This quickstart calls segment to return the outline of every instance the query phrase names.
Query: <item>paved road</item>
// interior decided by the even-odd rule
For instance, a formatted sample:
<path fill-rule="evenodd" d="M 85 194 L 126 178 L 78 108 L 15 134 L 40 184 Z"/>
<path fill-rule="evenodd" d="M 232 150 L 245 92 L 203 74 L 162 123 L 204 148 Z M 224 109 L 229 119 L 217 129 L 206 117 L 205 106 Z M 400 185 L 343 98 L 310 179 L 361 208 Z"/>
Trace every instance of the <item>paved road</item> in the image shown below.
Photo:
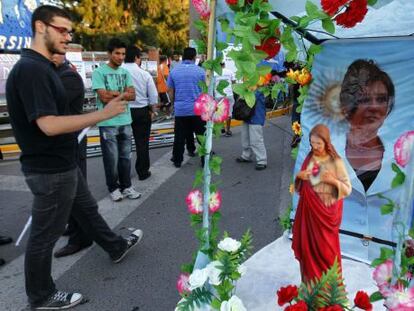
<path fill-rule="evenodd" d="M 151 150 L 153 177 L 143 182 L 138 181 L 134 173 L 134 183 L 143 193 L 143 197 L 136 201 L 112 202 L 108 199 L 104 180 L 101 157 L 88 159 L 89 186 L 99 202 L 101 212 L 115 231 L 128 234 L 128 228 L 138 227 L 144 230 L 144 238 L 139 246 L 120 264 L 114 265 L 99 247 L 95 246 L 77 255 L 53 261 L 53 272 L 58 288 L 66 290 L 77 290 L 86 295 L 89 301 L 75 310 L 102 311 L 172 311 L 179 297 L 175 288 L 176 279 L 180 271 L 180 265 L 189 262 L 197 244 L 189 220 L 184 198 L 191 188 L 195 171 L 199 166 L 198 158 L 190 158 L 180 169 L 176 169 L 169 160 L 171 152 L 170 148 Z M 253 164 L 240 164 L 233 161 L 240 153 L 240 129 L 235 128 L 233 137 L 224 137 L 214 142 L 214 151 L 223 158 L 222 175 L 215 179 L 223 193 L 223 199 L 221 229 L 229 232 L 232 237 L 239 238 L 247 228 L 252 228 L 255 252 L 281 235 L 281 230 L 276 220 L 280 210 L 286 208 L 289 200 L 288 187 L 293 163 L 290 157 L 290 145 L 291 135 L 289 117 L 285 116 L 268 121 L 265 130 L 265 140 L 269 158 L 268 169 L 264 171 L 256 171 Z M 19 171 L 19 165 L 15 162 L 2 162 L 0 166 L 0 231 L 16 237 L 29 216 L 31 196 Z M 23 283 L 23 260 L 24 244 L 20 247 L 7 246 L 0 248 L 0 256 L 8 259 L 8 264 L 0 269 L 0 310 L 25 310 L 26 304 Z M 60 244 L 65 243 L 62 237 Z"/>

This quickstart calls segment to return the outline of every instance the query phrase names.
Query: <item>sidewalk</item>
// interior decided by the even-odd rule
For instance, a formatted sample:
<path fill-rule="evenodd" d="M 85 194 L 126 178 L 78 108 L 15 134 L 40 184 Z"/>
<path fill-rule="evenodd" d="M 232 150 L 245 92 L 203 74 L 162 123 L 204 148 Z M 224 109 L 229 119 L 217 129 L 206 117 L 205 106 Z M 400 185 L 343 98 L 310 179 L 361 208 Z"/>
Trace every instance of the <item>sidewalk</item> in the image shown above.
<path fill-rule="evenodd" d="M 92 194 L 100 193 L 100 206 L 106 219 L 116 231 L 126 234 L 128 228 L 138 227 L 144 230 L 144 239 L 122 264 L 116 265 L 112 264 L 105 253 L 98 247 L 93 247 L 76 256 L 54 260 L 53 269 L 58 288 L 65 290 L 78 290 L 88 298 L 89 302 L 76 308 L 75 310 L 100 311 L 164 311 L 173 310 L 179 297 L 175 287 L 176 280 L 180 272 L 180 265 L 189 262 L 197 244 L 194 233 L 189 224 L 189 217 L 184 198 L 191 189 L 196 169 L 200 167 L 199 158 L 191 158 L 179 169 L 175 169 L 170 161 L 171 148 L 151 150 L 151 156 L 153 160 L 152 177 L 144 182 L 134 181 L 139 191 L 145 192 L 144 197 L 136 201 L 124 201 L 120 204 L 111 203 L 106 196 L 101 158 L 89 159 L 88 163 L 95 161 L 89 168 L 92 173 L 88 183 L 93 184 Z M 220 228 L 235 238 L 239 238 L 249 227 L 253 231 L 255 253 L 281 235 L 281 230 L 276 219 L 279 215 L 279 209 L 285 209 L 289 200 L 288 188 L 293 162 L 290 157 L 290 147 L 291 135 L 289 115 L 267 121 L 264 132 L 269 161 L 267 170 L 255 171 L 254 164 L 236 163 L 235 158 L 241 153 L 240 138 L 240 128 L 233 128 L 233 137 L 223 137 L 213 143 L 213 148 L 216 154 L 223 157 L 222 175 L 214 179 L 223 194 L 222 217 Z M 26 304 L 23 286 L 23 256 L 20 256 L 0 269 L 0 310 L 23 310 Z M 30 207 L 30 195 L 20 201 L 20 208 L 28 211 Z M 16 223 L 24 223 L 26 216 L 15 212 Z M 9 200 L 15 200 L 19 193 L 9 189 Z M 154 161 L 153 152 L 158 152 L 158 158 Z M 3 199 L 2 210 L 7 208 Z M 0 218 L 0 229 L 3 224 Z M 10 177 L 14 173 L 9 171 Z"/>

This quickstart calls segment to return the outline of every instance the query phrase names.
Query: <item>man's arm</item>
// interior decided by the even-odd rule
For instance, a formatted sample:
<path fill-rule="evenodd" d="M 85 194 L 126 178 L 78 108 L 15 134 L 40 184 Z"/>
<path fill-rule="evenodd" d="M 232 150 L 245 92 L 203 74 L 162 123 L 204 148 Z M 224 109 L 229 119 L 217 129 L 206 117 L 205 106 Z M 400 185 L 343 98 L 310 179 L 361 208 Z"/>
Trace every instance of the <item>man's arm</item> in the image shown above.
<path fill-rule="evenodd" d="M 167 91 L 170 99 L 171 104 L 174 105 L 174 98 L 175 100 L 174 95 L 175 93 L 174 88 L 170 88 L 170 86 Z"/>
<path fill-rule="evenodd" d="M 134 101 L 136 97 L 135 88 L 131 86 L 124 88 L 124 100 L 130 101 Z"/>
<path fill-rule="evenodd" d="M 97 89 L 96 92 L 100 101 L 105 104 L 106 104 L 111 100 L 116 97 L 120 95 L 120 92 L 116 91 L 112 91 L 103 89 Z"/>
<path fill-rule="evenodd" d="M 121 95 L 109 101 L 102 111 L 101 110 L 81 115 L 59 116 L 54 115 L 42 116 L 36 119 L 36 122 L 41 131 L 48 136 L 54 136 L 62 134 L 75 132 L 96 124 L 101 121 L 109 119 L 121 113 L 125 112 L 125 108 L 127 103 L 123 98 L 123 93 Z"/>

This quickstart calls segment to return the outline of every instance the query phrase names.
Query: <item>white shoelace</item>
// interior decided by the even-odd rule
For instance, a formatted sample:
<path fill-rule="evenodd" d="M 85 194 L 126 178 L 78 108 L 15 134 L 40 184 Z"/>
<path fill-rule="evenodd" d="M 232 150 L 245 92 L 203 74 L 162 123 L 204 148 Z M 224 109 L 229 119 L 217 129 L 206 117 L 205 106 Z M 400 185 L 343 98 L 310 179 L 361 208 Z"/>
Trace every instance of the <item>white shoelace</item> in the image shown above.
<path fill-rule="evenodd" d="M 69 293 L 58 291 L 54 294 L 53 299 L 53 300 L 60 301 L 64 302 L 67 298 L 68 294 Z"/>

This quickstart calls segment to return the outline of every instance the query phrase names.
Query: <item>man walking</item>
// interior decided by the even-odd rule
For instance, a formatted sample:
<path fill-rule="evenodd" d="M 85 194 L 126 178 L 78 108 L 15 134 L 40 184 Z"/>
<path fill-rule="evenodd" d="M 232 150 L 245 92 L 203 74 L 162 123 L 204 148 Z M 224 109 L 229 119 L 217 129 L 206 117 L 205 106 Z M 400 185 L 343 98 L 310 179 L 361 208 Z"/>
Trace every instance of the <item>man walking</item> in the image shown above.
<path fill-rule="evenodd" d="M 55 244 L 64 231 L 71 211 L 73 216 L 88 235 L 107 252 L 115 263 L 120 262 L 132 247 L 138 244 L 142 236 L 142 230 L 136 230 L 126 239 L 113 233 L 98 211 L 98 207 L 76 163 L 76 154 L 77 142 L 75 132 L 124 112 L 126 103 L 123 98 L 126 94 L 121 94 L 108 102 L 104 109 L 92 113 L 80 115 L 69 115 L 64 87 L 56 72 L 54 64 L 50 61 L 53 54 L 65 54 L 72 37 L 72 25 L 69 14 L 57 7 L 47 5 L 36 8 L 32 16 L 32 26 L 33 38 L 31 48 L 22 50 L 20 59 L 9 74 L 6 85 L 6 98 L 11 122 L 16 140 L 21 150 L 20 160 L 27 184 L 34 196 L 32 212 L 32 224 L 25 257 L 25 268 L 26 290 L 32 310 L 54 310 L 67 309 L 82 302 L 82 295 L 78 293 L 69 293 L 57 290 L 51 276 L 52 251 Z"/>
<path fill-rule="evenodd" d="M 141 58 L 141 51 L 135 46 L 129 46 L 126 51 L 125 64 L 122 66 L 131 74 L 133 83 L 135 90 L 135 100 L 129 103 L 131 111 L 132 121 L 131 125 L 136 148 L 136 155 L 137 155 L 135 167 L 139 180 L 145 180 L 151 176 L 150 168 L 149 145 L 153 108 L 158 102 L 158 95 L 156 87 L 152 77 L 148 72 L 140 68 Z"/>
<path fill-rule="evenodd" d="M 105 121 L 98 123 L 100 134 L 100 140 L 107 186 L 112 200 L 116 202 L 121 200 L 125 197 L 132 199 L 137 199 L 142 195 L 132 187 L 131 180 L 131 153 L 132 141 L 131 143 L 132 132 L 131 125 L 132 121 L 129 105 L 125 112 Z M 127 101 L 135 101 L 135 92 L 130 74 L 127 70 L 121 67 L 125 58 L 126 46 L 123 42 L 116 38 L 109 40 L 107 50 L 109 58 L 109 62 L 97 68 L 92 74 L 92 87 L 96 92 L 98 96 L 97 103 L 98 110 L 102 110 L 109 101 L 113 98 L 119 96 L 122 92 L 126 93 L 123 99 Z"/>
<path fill-rule="evenodd" d="M 57 73 L 61 80 L 67 95 L 67 100 L 69 111 L 71 115 L 82 114 L 83 110 L 84 96 L 84 85 L 81 77 L 73 66 L 65 59 L 65 55 L 59 54 L 54 54 L 52 58 L 53 63 L 57 66 Z M 74 254 L 92 245 L 92 240 L 82 229 L 74 217 L 70 215 L 66 232 L 69 232 L 69 237 L 67 245 L 58 250 L 54 255 L 57 258 Z M 78 143 L 77 158 L 77 164 L 85 180 L 87 180 L 87 163 L 86 159 L 87 139 L 87 135 Z M 80 131 L 75 134 L 79 135 Z"/>
<path fill-rule="evenodd" d="M 174 140 L 172 161 L 175 167 L 180 167 L 183 160 L 184 147 L 186 139 L 193 138 L 194 133 L 197 135 L 203 135 L 205 128 L 205 122 L 198 116 L 194 115 L 194 103 L 201 93 L 201 89 L 199 85 L 199 81 L 205 81 L 205 70 L 195 64 L 196 52 L 194 48 L 186 47 L 183 53 L 183 61 L 179 64 L 171 71 L 167 82 L 169 89 L 170 98 L 174 105 L 175 114 Z M 193 152 L 196 150 L 187 150 Z"/>

